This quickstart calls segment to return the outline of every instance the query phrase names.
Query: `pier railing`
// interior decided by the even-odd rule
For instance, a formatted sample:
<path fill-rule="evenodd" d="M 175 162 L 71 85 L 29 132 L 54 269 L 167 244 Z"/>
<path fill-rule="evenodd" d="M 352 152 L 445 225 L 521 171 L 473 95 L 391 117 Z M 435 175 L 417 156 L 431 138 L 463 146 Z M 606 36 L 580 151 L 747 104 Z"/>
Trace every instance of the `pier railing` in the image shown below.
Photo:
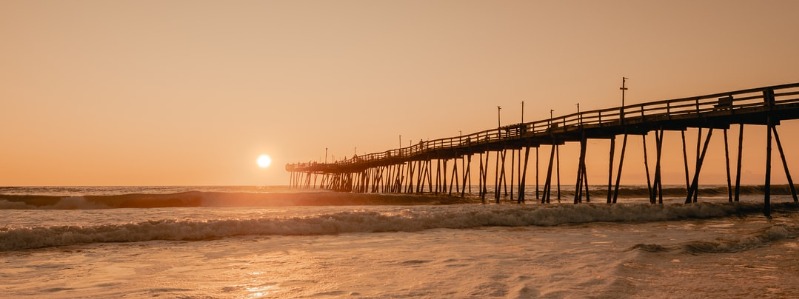
<path fill-rule="evenodd" d="M 592 110 L 531 122 L 513 124 L 460 136 L 423 141 L 416 144 L 386 151 L 361 155 L 327 164 L 314 162 L 289 164 L 285 168 L 290 171 L 318 171 L 323 172 L 348 166 L 363 165 L 400 160 L 411 160 L 424 157 L 433 152 L 472 148 L 538 136 L 542 137 L 574 132 L 585 129 L 632 126 L 632 125 L 680 120 L 695 120 L 704 118 L 743 115 L 750 113 L 779 110 L 784 107 L 796 108 L 799 103 L 799 83 L 788 84 L 676 99 L 650 102 L 597 110 Z"/>

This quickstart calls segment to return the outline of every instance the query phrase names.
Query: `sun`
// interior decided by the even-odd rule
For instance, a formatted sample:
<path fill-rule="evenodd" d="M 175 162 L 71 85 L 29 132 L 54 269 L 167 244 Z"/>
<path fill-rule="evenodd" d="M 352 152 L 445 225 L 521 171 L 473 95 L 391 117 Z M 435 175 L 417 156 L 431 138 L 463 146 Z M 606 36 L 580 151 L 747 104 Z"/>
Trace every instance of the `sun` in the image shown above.
<path fill-rule="evenodd" d="M 265 168 L 269 167 L 272 161 L 270 156 L 266 154 L 261 154 L 257 159 L 257 165 L 261 168 Z"/>

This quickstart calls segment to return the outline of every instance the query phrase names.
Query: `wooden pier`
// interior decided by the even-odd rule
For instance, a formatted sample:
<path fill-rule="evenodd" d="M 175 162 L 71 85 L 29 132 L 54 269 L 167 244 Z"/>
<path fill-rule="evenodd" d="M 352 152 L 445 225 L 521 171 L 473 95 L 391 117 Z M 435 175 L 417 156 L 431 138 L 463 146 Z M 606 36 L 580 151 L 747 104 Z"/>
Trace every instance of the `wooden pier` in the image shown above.
<path fill-rule="evenodd" d="M 662 203 L 663 195 L 661 159 L 664 131 L 681 131 L 686 185 L 685 203 L 697 202 L 699 177 L 712 135 L 719 130 L 723 132 L 727 165 L 728 198 L 730 202 L 739 201 L 743 135 L 745 125 L 765 126 L 767 130 L 764 214 L 770 216 L 770 194 L 772 143 L 776 143 L 794 201 L 799 203 L 777 129 L 783 120 L 799 119 L 799 83 L 793 83 L 669 100 L 651 102 L 583 112 L 536 121 L 509 125 L 461 136 L 424 141 L 411 146 L 358 156 L 331 163 L 314 162 L 287 164 L 285 168 L 290 174 L 290 186 L 296 188 L 318 188 L 346 192 L 373 193 L 434 193 L 464 196 L 472 191 L 472 159 L 479 160 L 477 192 L 484 203 L 488 200 L 488 184 L 494 185 L 493 198 L 498 204 L 510 185 L 510 199 L 519 203 L 526 202 L 527 171 L 531 147 L 538 158 L 541 145 L 549 145 L 549 157 L 544 175 L 543 191 L 539 193 L 539 179 L 536 171 L 536 199 L 543 203 L 550 203 L 554 186 L 560 199 L 560 179 L 559 146 L 569 142 L 579 143 L 580 151 L 575 182 L 574 203 L 591 202 L 585 159 L 588 139 L 610 139 L 608 180 L 606 203 L 617 203 L 628 137 L 632 135 L 640 135 L 644 143 L 644 160 L 650 203 Z M 730 162 L 727 130 L 734 125 L 739 125 L 737 165 L 733 184 Z M 692 128 L 698 130 L 695 164 L 689 165 L 684 131 Z M 655 137 L 654 171 L 651 177 L 645 139 L 651 131 Z M 621 139 L 620 155 L 614 178 L 614 160 L 617 136 Z M 495 175 L 490 182 L 487 175 L 492 165 Z M 689 177 L 689 168 L 693 168 L 693 176 Z M 510 157 L 510 170 L 506 166 Z M 540 167 L 536 157 L 536 170 Z M 553 178 L 553 168 L 557 174 Z"/>

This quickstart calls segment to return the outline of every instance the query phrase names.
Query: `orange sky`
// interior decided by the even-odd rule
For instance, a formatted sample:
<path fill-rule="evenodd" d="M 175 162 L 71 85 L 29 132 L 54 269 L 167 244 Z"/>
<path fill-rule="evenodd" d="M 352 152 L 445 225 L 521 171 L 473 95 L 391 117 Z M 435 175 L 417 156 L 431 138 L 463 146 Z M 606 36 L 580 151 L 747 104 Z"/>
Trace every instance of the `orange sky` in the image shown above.
<path fill-rule="evenodd" d="M 787 83 L 799 82 L 798 1 L 232 1 L 3 1 L 0 5 L 0 185 L 269 185 L 289 183 L 284 163 L 324 159 L 325 148 L 336 158 L 386 150 L 397 146 L 399 134 L 406 140 L 432 139 L 496 127 L 496 106 L 502 105 L 503 124 L 520 121 L 520 101 L 525 100 L 525 121 L 547 118 L 552 108 L 556 115 L 576 112 L 578 101 L 583 111 L 620 105 L 620 77 L 629 77 L 628 104 Z M 747 131 L 743 182 L 762 185 L 765 127 L 750 126 Z M 664 184 L 680 184 L 684 182 L 678 134 L 666 133 Z M 588 171 L 592 185 L 606 182 L 608 141 L 589 142 Z M 721 134 L 715 134 L 701 182 L 725 183 Z M 640 136 L 631 137 L 622 183 L 644 183 Z M 792 140 L 799 121 L 780 126 L 792 169 L 799 174 L 799 141 Z M 563 181 L 572 185 L 578 145 L 562 148 Z M 258 169 L 255 161 L 259 153 L 269 153 L 274 160 L 270 169 Z M 775 183 L 786 182 L 775 159 Z"/>

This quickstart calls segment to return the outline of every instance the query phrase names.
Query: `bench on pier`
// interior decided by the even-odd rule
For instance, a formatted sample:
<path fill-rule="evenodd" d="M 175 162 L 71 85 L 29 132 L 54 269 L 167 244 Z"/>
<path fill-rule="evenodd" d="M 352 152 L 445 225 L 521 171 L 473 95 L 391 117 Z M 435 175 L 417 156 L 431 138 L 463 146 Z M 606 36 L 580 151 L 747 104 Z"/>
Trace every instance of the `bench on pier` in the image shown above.
<path fill-rule="evenodd" d="M 718 98 L 718 102 L 714 106 L 714 110 L 728 110 L 732 108 L 733 104 L 733 97 L 731 96 L 726 96 L 728 97 L 724 97 Z"/>

